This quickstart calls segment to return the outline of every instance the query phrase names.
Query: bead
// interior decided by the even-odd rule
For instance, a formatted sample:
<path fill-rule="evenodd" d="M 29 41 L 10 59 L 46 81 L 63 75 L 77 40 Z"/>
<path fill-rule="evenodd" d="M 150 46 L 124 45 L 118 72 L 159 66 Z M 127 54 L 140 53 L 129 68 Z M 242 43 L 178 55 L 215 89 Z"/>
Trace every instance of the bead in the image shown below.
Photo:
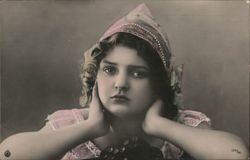
<path fill-rule="evenodd" d="M 117 148 L 112 152 L 115 154 L 119 153 L 119 150 Z"/>
<path fill-rule="evenodd" d="M 4 153 L 5 157 L 10 157 L 11 156 L 11 152 L 8 150 L 7 149 Z"/>
<path fill-rule="evenodd" d="M 114 148 L 112 147 L 108 149 L 108 152 L 113 152 Z"/>
<path fill-rule="evenodd" d="M 127 140 L 122 144 L 127 145 L 129 144 L 129 140 Z"/>
<path fill-rule="evenodd" d="M 121 152 L 123 152 L 127 149 L 125 147 L 122 147 Z"/>

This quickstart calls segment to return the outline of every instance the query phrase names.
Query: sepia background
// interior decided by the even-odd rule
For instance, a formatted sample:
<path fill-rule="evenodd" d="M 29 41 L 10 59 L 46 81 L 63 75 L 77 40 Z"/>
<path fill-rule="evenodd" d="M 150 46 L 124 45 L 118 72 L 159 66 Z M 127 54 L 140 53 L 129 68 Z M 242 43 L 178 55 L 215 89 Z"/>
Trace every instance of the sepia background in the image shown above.
<path fill-rule="evenodd" d="M 242 137 L 249 147 L 249 5 L 245 0 L 225 1 L 204 1 L 194 0 L 187 1 L 157 0 L 153 1 L 131 0 L 55 0 L 0 0 L 0 9 L 1 19 L 0 23 L 1 69 L 1 140 L 14 133 L 38 130 L 45 124 L 46 116 L 59 109 L 67 109 L 78 107 L 79 97 L 81 91 L 79 75 L 79 65 L 84 51 L 94 44 L 111 23 L 123 16 L 142 2 L 146 3 L 161 26 L 167 32 L 171 45 L 172 51 L 175 55 L 177 64 L 184 64 L 183 90 L 185 107 L 203 112 L 211 118 L 213 128 L 230 132 Z"/>

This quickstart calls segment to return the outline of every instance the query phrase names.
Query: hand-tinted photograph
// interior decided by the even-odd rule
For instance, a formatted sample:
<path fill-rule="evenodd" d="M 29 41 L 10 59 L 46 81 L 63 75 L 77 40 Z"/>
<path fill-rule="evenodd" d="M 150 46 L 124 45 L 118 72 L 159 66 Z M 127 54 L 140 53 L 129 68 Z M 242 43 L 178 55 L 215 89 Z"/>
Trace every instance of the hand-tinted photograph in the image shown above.
<path fill-rule="evenodd" d="M 1 90 L 1 124 L 0 159 L 7 160 L 151 160 L 230 159 L 249 159 L 249 18 L 249 1 L 242 0 L 222 1 L 191 0 L 187 1 L 161 0 L 51 0 L 1 0 L 0 4 Z"/>

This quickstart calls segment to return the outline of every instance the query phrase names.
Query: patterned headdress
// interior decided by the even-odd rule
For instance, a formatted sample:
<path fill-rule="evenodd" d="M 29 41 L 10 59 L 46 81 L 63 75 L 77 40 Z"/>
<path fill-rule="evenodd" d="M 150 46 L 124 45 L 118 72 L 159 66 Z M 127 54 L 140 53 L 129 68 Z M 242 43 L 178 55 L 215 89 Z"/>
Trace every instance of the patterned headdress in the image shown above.
<path fill-rule="evenodd" d="M 173 65 L 173 58 L 170 49 L 170 45 L 166 33 L 164 33 L 159 24 L 155 20 L 155 19 L 146 5 L 144 4 L 145 3 L 141 4 L 131 11 L 125 16 L 120 19 L 111 25 L 101 37 L 99 41 L 100 42 L 109 37 L 117 33 L 128 33 L 138 37 L 148 42 L 154 49 L 160 58 L 163 64 L 166 71 L 167 76 L 172 80 L 170 84 L 175 92 L 175 102 L 177 106 L 181 107 L 181 81 L 183 65 L 175 67 Z M 95 61 L 95 58 L 100 54 L 97 52 L 93 52 L 94 49 L 97 49 L 97 47 L 93 47 L 84 53 L 85 61 Z M 89 80 L 94 75 L 90 75 L 91 72 L 89 71 L 96 67 L 93 63 L 84 63 L 87 65 L 83 67 L 87 70 L 83 76 L 85 76 L 85 80 Z M 90 94 L 91 90 L 87 89 L 88 94 Z M 86 93 L 86 87 L 84 91 Z M 86 84 L 88 83 L 83 82 Z M 94 45 L 97 46 L 99 45 Z"/>
<path fill-rule="evenodd" d="M 155 20 L 147 6 L 143 3 L 144 4 L 141 4 L 133 10 L 110 26 L 100 39 L 100 41 L 101 41 L 110 36 L 114 34 L 119 32 L 128 33 L 141 38 L 147 41 L 154 48 L 161 58 L 162 61 L 165 68 L 168 72 L 169 73 L 171 66 L 171 55 L 169 43 L 165 33 L 162 31 L 160 26 Z"/>

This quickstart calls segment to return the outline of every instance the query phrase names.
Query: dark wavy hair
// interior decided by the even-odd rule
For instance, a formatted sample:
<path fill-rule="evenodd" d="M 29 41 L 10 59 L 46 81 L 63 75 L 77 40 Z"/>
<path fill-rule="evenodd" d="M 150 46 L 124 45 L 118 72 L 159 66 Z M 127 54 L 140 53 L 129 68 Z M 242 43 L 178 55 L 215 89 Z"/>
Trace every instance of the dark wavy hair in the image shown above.
<path fill-rule="evenodd" d="M 157 52 L 156 52 L 148 42 L 138 37 L 128 33 L 117 33 L 105 39 L 95 46 L 92 51 L 92 55 L 98 55 L 90 61 L 83 60 L 81 77 L 82 83 L 82 95 L 80 99 L 81 106 L 87 106 L 91 99 L 92 89 L 95 83 L 96 77 L 100 62 L 105 56 L 107 53 L 117 46 L 123 46 L 131 48 L 136 50 L 138 55 L 144 59 L 149 66 L 151 75 L 150 80 L 151 78 L 151 83 L 155 92 L 163 101 L 164 105 L 164 109 L 162 113 L 163 116 L 170 119 L 174 119 L 176 117 L 178 110 L 177 106 L 174 103 L 174 91 L 170 85 L 170 80 L 169 73 L 165 70 L 161 59 Z"/>

